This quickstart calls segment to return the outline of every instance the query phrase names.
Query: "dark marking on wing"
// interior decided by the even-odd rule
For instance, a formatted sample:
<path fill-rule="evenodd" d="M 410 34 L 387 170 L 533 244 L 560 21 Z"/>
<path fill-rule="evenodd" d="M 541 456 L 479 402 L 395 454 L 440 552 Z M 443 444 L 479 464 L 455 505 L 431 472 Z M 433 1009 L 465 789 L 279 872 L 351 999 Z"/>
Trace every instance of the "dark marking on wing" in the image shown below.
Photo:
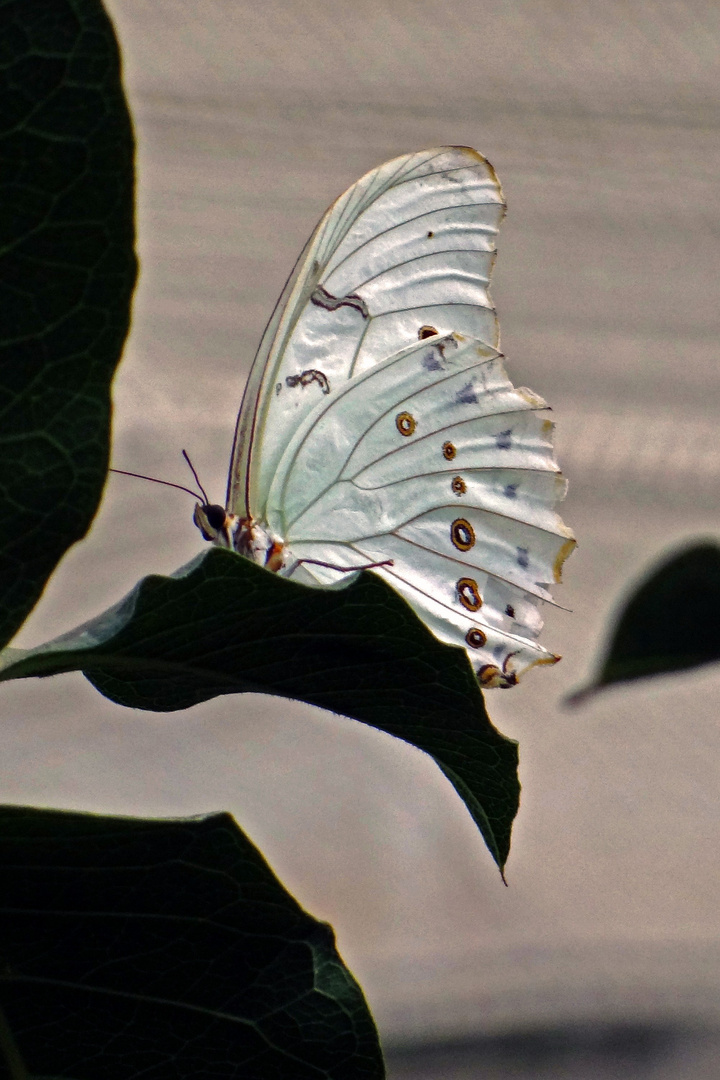
<path fill-rule="evenodd" d="M 512 429 L 508 429 L 498 433 L 496 437 L 496 444 L 499 449 L 510 449 L 512 442 Z"/>
<path fill-rule="evenodd" d="M 303 387 L 307 386 L 316 381 L 321 388 L 323 394 L 330 394 L 330 388 L 329 381 L 323 372 L 316 369 L 308 369 L 296 375 L 287 376 L 285 381 L 287 386 L 292 388 L 299 385 Z"/>
<path fill-rule="evenodd" d="M 516 653 L 510 653 L 505 660 L 502 671 L 495 665 L 490 664 L 484 665 L 478 670 L 477 675 L 479 681 L 482 686 L 486 688 L 508 688 L 518 684 L 518 679 L 515 672 L 507 669 L 508 661 Z M 497 648 L 493 652 L 494 655 L 499 656 Z M 500 646 L 500 654 L 504 647 Z"/>
<path fill-rule="evenodd" d="M 446 347 L 450 347 L 454 349 L 458 348 L 458 343 L 453 336 L 446 336 L 445 338 L 435 342 L 430 349 L 421 359 L 422 366 L 428 371 L 437 371 L 445 369 L 445 351 Z M 423 340 L 423 331 L 427 329 L 435 329 L 431 327 L 422 327 L 419 332 L 420 340 Z"/>
<path fill-rule="evenodd" d="M 402 436 L 410 436 L 416 431 L 416 420 L 409 412 L 405 411 L 398 414 L 395 421 L 397 429 Z"/>
<path fill-rule="evenodd" d="M 355 294 L 348 294 L 347 296 L 337 297 L 330 294 L 323 286 L 318 285 L 313 292 L 311 296 L 312 303 L 329 311 L 334 311 L 343 306 L 348 306 L 354 308 L 359 311 L 364 318 L 369 318 L 370 314 L 365 301 L 359 296 Z"/>
<path fill-rule="evenodd" d="M 450 533 L 450 537 L 453 544 L 458 550 L 465 552 L 469 551 L 474 545 L 476 541 L 476 537 L 473 527 L 466 519 L 459 518 L 452 522 Z"/>
<path fill-rule="evenodd" d="M 514 499 L 517 497 L 517 493 L 518 483 L 512 483 L 507 485 L 506 486 L 503 492 L 504 496 L 510 499 Z"/>
<path fill-rule="evenodd" d="M 422 365 L 427 371 L 431 372 L 443 370 L 444 366 L 444 356 L 442 351 L 442 347 L 439 343 L 438 345 L 423 355 L 421 361 Z"/>
<path fill-rule="evenodd" d="M 478 404 L 479 396 L 471 381 L 459 390 L 457 392 L 455 396 L 455 400 L 458 405 L 467 404 Z"/>
<path fill-rule="evenodd" d="M 465 634 L 465 640 L 468 645 L 473 648 L 481 648 L 487 643 L 487 635 L 479 628 L 473 627 Z"/>
<path fill-rule="evenodd" d="M 430 325 L 424 325 L 419 328 L 418 333 L 418 339 L 423 340 L 430 337 L 435 336 L 438 332 L 436 328 Z"/>
<path fill-rule="evenodd" d="M 467 610 L 476 611 L 482 606 L 482 599 L 480 595 L 477 583 L 474 579 L 468 578 L 460 578 L 456 584 L 457 593 L 459 601 Z"/>
<path fill-rule="evenodd" d="M 517 562 L 520 567 L 524 569 L 528 568 L 529 564 L 529 549 L 522 547 L 517 547 Z"/>

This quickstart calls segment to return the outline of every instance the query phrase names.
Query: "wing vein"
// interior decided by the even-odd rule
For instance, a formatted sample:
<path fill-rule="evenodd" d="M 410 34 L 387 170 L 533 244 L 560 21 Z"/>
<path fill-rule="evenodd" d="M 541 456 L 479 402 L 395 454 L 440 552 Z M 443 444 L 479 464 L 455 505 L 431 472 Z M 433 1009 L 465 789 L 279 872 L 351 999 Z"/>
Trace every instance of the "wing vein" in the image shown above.
<path fill-rule="evenodd" d="M 357 292 L 370 283 L 379 279 L 386 275 L 406 266 L 421 262 L 425 260 L 448 254 L 477 254 L 477 249 L 451 248 L 431 252 L 405 259 L 370 276 L 361 282 L 353 286 L 353 291 Z M 445 280 L 450 276 L 459 280 L 482 281 L 489 285 L 490 276 L 482 277 L 465 270 L 460 271 L 453 266 L 451 274 L 442 275 Z"/>
<path fill-rule="evenodd" d="M 355 366 L 362 348 L 365 342 L 366 337 L 373 320 L 372 317 L 366 321 L 356 347 L 353 353 L 348 371 L 348 381 L 355 375 Z"/>
<path fill-rule="evenodd" d="M 333 265 L 331 273 L 336 273 L 348 260 L 381 237 L 387 236 L 396 230 L 407 225 L 429 217 L 438 212 L 439 209 L 448 210 L 471 208 L 478 206 L 493 205 L 490 200 L 486 203 L 470 203 L 454 204 L 450 206 L 429 211 L 406 218 L 374 234 L 346 254 L 340 261 Z M 499 233 L 497 228 L 480 226 L 478 222 L 473 227 L 489 236 L 495 236 Z M 483 254 L 491 254 L 496 250 L 492 248 Z M 483 249 L 470 249 L 479 251 Z M 464 249 L 451 249 L 455 250 L 466 250 Z"/>
<path fill-rule="evenodd" d="M 410 445 L 414 446 L 445 431 L 475 422 L 479 419 L 500 417 L 521 412 L 531 412 L 550 411 L 551 407 L 546 405 L 535 408 L 517 409 L 509 409 L 478 416 L 474 416 L 462 421 L 457 421 L 418 437 Z M 408 448 L 403 445 L 385 452 L 372 461 L 363 465 L 353 477 L 347 477 L 353 482 L 360 473 L 397 453 L 402 452 Z M 536 471 L 549 473 L 555 471 L 548 469 L 534 469 L 528 471 Z M 402 402 L 398 402 L 382 416 L 386 416 Z M 493 466 L 497 468 L 511 468 L 511 466 Z"/>
<path fill-rule="evenodd" d="M 487 575 L 512 587 L 523 593 L 534 596 L 536 599 L 562 610 L 561 606 L 549 596 L 541 594 L 529 587 L 523 586 L 496 572 L 483 566 L 479 566 L 445 554 L 394 533 L 391 533 L 405 543 L 427 552 L 453 564 L 473 570 L 480 570 Z M 348 544 L 365 557 L 368 557 L 367 552 L 363 552 L 356 541 Z M 394 573 L 402 580 L 406 580 L 390 568 L 383 568 L 383 573 Z M 435 598 L 431 597 L 435 602 L 444 603 Z M 377 538 L 381 541 L 383 533 Z M 368 542 L 375 538 L 367 538 Z"/>
<path fill-rule="evenodd" d="M 430 509 L 405 520 L 398 528 L 405 527 L 421 519 L 431 512 L 442 509 L 463 510 L 471 509 L 493 516 L 522 525 L 526 528 L 552 536 L 562 536 L 566 539 L 571 539 L 564 534 L 558 533 L 547 527 L 523 520 L 512 514 L 505 514 L 498 510 L 491 510 L 486 507 L 469 502 L 458 503 L 438 503 Z M 396 535 L 395 530 L 387 530 Z"/>

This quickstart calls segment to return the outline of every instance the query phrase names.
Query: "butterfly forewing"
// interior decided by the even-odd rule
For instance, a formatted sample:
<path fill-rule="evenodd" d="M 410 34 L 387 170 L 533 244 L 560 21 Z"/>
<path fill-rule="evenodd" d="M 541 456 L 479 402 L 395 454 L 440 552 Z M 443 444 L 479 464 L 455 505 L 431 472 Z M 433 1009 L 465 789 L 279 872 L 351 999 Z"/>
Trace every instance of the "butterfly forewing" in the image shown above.
<path fill-rule="evenodd" d="M 295 293 L 296 287 L 306 268 L 306 255 L 312 243 L 312 236 L 298 258 L 291 274 L 286 283 L 265 329 L 245 386 L 240 410 L 237 419 L 226 494 L 226 509 L 244 519 L 249 516 L 249 481 L 248 477 L 250 454 L 259 412 L 259 403 L 265 381 L 265 375 L 270 353 L 277 341 L 280 327 L 290 299 Z"/>
<path fill-rule="evenodd" d="M 502 192 L 491 166 L 474 149 L 450 146 L 392 160 L 361 179 L 330 208 L 307 245 L 264 336 L 248 384 L 238 423 L 228 488 L 228 510 L 241 515 L 264 519 L 268 492 L 284 450 L 298 425 L 324 397 L 334 394 L 354 374 L 366 370 L 424 334 L 460 329 L 495 345 L 497 338 L 495 313 L 487 292 L 497 233 L 504 211 Z"/>

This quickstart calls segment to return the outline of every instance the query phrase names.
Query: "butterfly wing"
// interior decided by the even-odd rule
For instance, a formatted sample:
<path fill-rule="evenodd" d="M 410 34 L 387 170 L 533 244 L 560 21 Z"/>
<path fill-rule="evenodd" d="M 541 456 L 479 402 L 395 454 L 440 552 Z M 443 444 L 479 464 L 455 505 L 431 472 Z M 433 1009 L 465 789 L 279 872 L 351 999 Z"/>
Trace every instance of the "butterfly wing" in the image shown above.
<path fill-rule="evenodd" d="M 298 424 L 323 400 L 331 396 L 350 379 L 418 339 L 419 333 L 460 331 L 497 346 L 497 320 L 487 291 L 496 249 L 496 235 L 505 210 L 500 185 L 491 166 L 480 154 L 468 147 L 443 147 L 400 157 L 377 168 L 359 180 L 330 207 L 303 250 L 265 332 L 249 378 L 237 424 L 228 485 L 227 509 L 242 518 L 265 519 L 267 494 L 283 453 Z"/>
<path fill-rule="evenodd" d="M 267 522 L 301 564 L 289 564 L 286 571 L 318 585 L 345 585 L 352 575 L 332 568 L 392 560 L 392 565 L 376 569 L 408 602 L 439 639 L 464 647 L 485 684 L 508 685 L 531 665 L 558 659 L 534 642 L 541 628 L 540 602 L 552 600 L 548 585 L 559 580 L 562 563 L 576 541 L 554 508 L 566 493 L 551 444 L 553 424 L 538 413 L 546 403 L 525 388 L 515 389 L 506 375 L 500 354 L 486 343 L 457 333 L 417 342 L 349 380 L 306 418 L 283 452 L 266 501 Z"/>

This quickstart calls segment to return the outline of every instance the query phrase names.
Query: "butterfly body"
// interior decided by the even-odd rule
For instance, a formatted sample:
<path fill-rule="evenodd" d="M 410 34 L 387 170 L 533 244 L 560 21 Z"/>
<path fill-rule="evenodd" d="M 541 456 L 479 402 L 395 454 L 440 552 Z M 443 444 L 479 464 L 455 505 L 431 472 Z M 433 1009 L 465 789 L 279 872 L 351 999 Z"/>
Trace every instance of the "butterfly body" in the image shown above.
<path fill-rule="evenodd" d="M 542 624 L 538 604 L 552 600 L 549 590 L 575 540 L 554 509 L 566 490 L 551 448 L 552 424 L 544 418 L 545 401 L 509 381 L 498 346 L 497 320 L 487 291 L 504 204 L 498 180 L 486 160 L 469 148 L 451 147 L 401 157 L 364 176 L 330 208 L 306 246 L 270 320 L 249 378 L 237 425 L 226 507 L 198 506 L 194 517 L 204 536 L 276 572 L 315 587 L 343 588 L 363 569 L 371 568 L 398 591 L 439 639 L 464 648 L 483 686 L 511 687 L 526 668 L 559 659 L 534 642 Z"/>

